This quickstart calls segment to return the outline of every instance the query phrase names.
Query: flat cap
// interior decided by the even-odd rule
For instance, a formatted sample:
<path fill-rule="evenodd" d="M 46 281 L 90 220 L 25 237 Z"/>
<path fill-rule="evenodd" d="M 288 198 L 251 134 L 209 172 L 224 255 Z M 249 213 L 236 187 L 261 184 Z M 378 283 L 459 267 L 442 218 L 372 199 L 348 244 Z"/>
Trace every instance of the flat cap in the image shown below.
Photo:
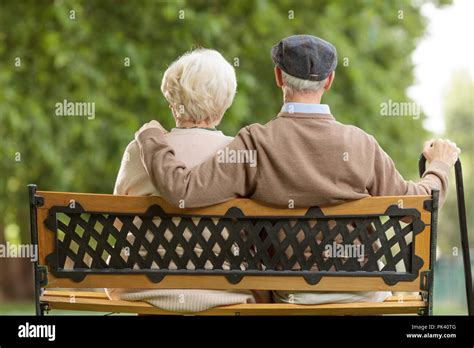
<path fill-rule="evenodd" d="M 306 80 L 317 81 L 322 81 L 337 67 L 337 52 L 335 47 L 330 43 L 317 37 L 309 35 L 293 35 L 282 40 L 277 44 L 272 47 L 271 54 L 274 64 L 291 76 Z"/>

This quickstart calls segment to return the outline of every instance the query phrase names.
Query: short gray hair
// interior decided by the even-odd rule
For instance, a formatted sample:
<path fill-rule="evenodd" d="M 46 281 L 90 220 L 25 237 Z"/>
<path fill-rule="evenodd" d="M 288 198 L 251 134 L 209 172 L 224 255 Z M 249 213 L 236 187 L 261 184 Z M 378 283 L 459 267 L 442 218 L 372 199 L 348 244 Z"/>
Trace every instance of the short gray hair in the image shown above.
<path fill-rule="evenodd" d="M 287 90 L 284 91 L 291 94 L 295 92 L 315 92 L 323 89 L 327 81 L 327 78 L 321 81 L 314 81 L 306 80 L 295 77 L 288 74 L 282 70 L 282 77 L 284 85 L 283 88 Z"/>
<path fill-rule="evenodd" d="M 224 57 L 217 51 L 209 49 L 197 49 L 187 53 L 171 64 L 164 74 L 162 81 L 161 89 L 164 96 L 181 119 L 193 122 L 201 122 L 206 121 L 211 124 L 219 123 L 223 115 L 232 103 L 236 92 L 237 85 L 235 71 L 232 65 L 226 61 Z"/>

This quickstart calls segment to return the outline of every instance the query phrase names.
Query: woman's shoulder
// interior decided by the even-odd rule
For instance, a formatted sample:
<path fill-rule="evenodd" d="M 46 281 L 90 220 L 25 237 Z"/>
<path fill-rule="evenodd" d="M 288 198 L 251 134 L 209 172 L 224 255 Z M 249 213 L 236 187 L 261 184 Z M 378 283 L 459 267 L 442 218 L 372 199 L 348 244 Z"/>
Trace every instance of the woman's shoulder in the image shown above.
<path fill-rule="evenodd" d="M 133 140 L 129 142 L 125 149 L 122 157 L 121 166 L 124 167 L 135 167 L 135 162 L 138 162 L 137 161 L 141 163 L 140 155 L 140 151 L 138 143 L 134 138 Z"/>
<path fill-rule="evenodd" d="M 119 172 L 117 176 L 114 192 L 117 194 L 132 195 L 156 195 L 158 193 L 152 184 L 146 171 L 141 161 L 140 154 L 140 150 L 136 140 L 132 140 L 127 146 L 123 154 Z"/>
<path fill-rule="evenodd" d="M 138 143 L 134 138 L 133 140 L 129 142 L 125 149 L 124 153 L 131 153 L 136 154 L 134 153 L 139 153 L 139 147 Z"/>

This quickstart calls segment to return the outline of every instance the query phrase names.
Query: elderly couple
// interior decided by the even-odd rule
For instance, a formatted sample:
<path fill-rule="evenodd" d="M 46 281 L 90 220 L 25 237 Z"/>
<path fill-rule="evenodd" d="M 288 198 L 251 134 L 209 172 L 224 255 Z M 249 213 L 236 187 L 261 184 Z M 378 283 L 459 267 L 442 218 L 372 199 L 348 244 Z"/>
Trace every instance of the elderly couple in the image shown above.
<path fill-rule="evenodd" d="M 127 146 L 113 193 L 120 195 L 160 195 L 173 204 L 189 207 L 208 206 L 238 197 L 248 197 L 268 204 L 287 207 L 290 201 L 299 207 L 320 206 L 358 199 L 369 196 L 430 194 L 432 187 L 440 190 L 441 204 L 445 200 L 448 183 L 448 171 L 457 159 L 460 151 L 455 144 L 445 140 L 426 141 L 423 152 L 430 164 L 419 182 L 405 181 L 391 159 L 379 145 L 373 136 L 354 126 L 340 123 L 333 116 L 328 105 L 320 103 L 323 94 L 330 89 L 335 77 L 337 54 L 334 45 L 319 38 L 308 35 L 295 35 L 282 40 L 271 49 L 276 84 L 283 92 L 283 107 L 276 117 L 265 125 L 255 124 L 245 127 L 233 138 L 216 129 L 226 111 L 232 104 L 237 85 L 234 69 L 217 51 L 206 49 L 195 50 L 182 56 L 165 71 L 161 87 L 164 96 L 169 103 L 177 127 L 167 133 L 156 120 L 146 124 L 136 133 L 135 139 Z M 145 301 L 167 310 L 187 312 L 200 311 L 217 306 L 241 303 L 269 301 L 309 304 L 367 301 L 384 301 L 390 292 L 350 292 L 344 293 L 275 291 L 271 293 L 244 291 L 196 290 L 152 290 L 140 289 L 132 290 L 108 289 L 109 298 Z M 217 154 L 223 147 L 228 151 L 253 151 L 257 154 L 256 165 L 222 160 Z"/>

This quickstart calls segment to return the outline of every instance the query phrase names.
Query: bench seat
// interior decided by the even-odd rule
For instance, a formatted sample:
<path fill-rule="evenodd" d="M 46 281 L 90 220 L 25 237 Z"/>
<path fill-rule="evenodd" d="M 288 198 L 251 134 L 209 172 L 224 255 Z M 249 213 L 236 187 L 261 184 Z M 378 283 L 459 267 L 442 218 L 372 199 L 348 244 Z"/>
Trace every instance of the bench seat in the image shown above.
<path fill-rule="evenodd" d="M 48 309 L 73 310 L 119 313 L 129 313 L 155 315 L 194 315 L 203 316 L 210 315 L 214 316 L 263 315 L 269 316 L 284 315 L 368 315 L 391 314 L 416 314 L 422 308 L 426 308 L 427 302 L 422 299 L 420 295 L 394 296 L 389 297 L 385 302 L 379 303 L 364 302 L 356 303 L 305 305 L 278 303 L 243 304 L 217 307 L 206 311 L 195 313 L 178 313 L 162 310 L 144 302 L 137 302 L 108 299 L 105 293 L 97 292 L 73 291 L 46 290 L 40 298 L 41 302 L 47 304 Z"/>

